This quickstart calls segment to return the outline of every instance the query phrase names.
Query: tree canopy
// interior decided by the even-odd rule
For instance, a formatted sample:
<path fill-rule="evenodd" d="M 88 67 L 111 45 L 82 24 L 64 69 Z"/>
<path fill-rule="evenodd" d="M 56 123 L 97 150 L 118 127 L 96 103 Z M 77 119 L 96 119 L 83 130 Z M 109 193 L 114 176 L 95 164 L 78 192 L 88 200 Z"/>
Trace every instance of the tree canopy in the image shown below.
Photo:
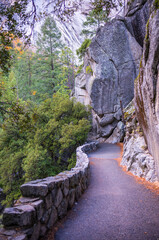
<path fill-rule="evenodd" d="M 20 193 L 19 189 L 20 185 L 26 181 L 55 175 L 61 171 L 73 167 L 76 161 L 75 158 L 75 151 L 78 146 L 84 143 L 90 130 L 89 113 L 86 108 L 81 104 L 69 99 L 69 95 L 65 94 L 56 93 L 53 97 L 44 101 L 39 105 L 32 103 L 34 102 L 17 100 L 12 108 L 12 115 L 8 114 L 5 115 L 5 119 L 1 125 L 0 134 L 0 184 L 7 196 L 5 203 L 11 203 L 19 197 Z"/>

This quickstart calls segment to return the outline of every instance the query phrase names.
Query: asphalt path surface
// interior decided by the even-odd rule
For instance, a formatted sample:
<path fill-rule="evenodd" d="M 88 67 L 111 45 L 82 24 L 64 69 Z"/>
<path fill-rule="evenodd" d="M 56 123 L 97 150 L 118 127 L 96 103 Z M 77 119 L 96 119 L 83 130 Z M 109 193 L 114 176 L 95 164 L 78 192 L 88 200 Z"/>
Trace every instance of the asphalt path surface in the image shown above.
<path fill-rule="evenodd" d="M 154 192 L 147 188 L 143 185 L 138 183 L 134 177 L 129 175 L 124 172 L 115 159 L 120 157 L 120 146 L 109 144 L 101 144 L 98 150 L 90 154 L 89 154 L 91 165 L 91 180 L 88 188 L 79 201 L 68 214 L 66 219 L 58 230 L 55 235 L 55 240 L 159 240 L 159 196 Z"/>

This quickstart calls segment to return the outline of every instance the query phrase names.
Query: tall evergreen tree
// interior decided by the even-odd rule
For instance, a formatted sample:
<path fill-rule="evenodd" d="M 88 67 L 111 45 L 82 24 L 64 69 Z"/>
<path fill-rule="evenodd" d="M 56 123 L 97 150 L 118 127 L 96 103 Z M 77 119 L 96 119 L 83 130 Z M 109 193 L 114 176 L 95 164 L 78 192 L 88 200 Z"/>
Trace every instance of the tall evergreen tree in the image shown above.
<path fill-rule="evenodd" d="M 54 19 L 52 17 L 48 17 L 45 21 L 41 28 L 41 32 L 38 36 L 37 45 L 37 54 L 38 60 L 36 64 L 35 73 L 38 77 L 38 81 L 40 82 L 41 86 L 41 93 L 45 93 L 47 92 L 51 95 L 57 90 L 57 86 L 60 82 L 60 66 L 59 55 L 61 50 L 63 46 L 61 40 L 61 34 L 55 23 Z"/>
<path fill-rule="evenodd" d="M 108 14 L 106 10 L 100 9 L 102 10 L 97 11 L 93 10 L 89 12 L 88 17 L 87 15 L 86 20 L 83 24 L 83 29 L 81 33 L 81 35 L 83 35 L 87 38 L 92 38 L 95 34 L 98 28 L 99 27 L 105 24 L 108 20 Z"/>

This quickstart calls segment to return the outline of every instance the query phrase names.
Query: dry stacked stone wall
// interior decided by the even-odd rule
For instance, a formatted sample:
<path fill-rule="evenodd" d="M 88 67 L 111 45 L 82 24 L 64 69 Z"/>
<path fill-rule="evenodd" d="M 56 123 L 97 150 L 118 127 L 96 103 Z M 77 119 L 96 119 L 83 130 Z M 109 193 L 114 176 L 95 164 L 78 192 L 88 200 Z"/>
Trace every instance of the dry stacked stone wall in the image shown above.
<path fill-rule="evenodd" d="M 68 209 L 71 209 L 75 202 L 77 201 L 88 186 L 89 178 L 90 174 L 89 169 L 89 161 L 88 157 L 86 153 L 95 150 L 97 147 L 97 143 L 89 143 L 77 148 L 76 153 L 77 159 L 76 166 L 70 171 L 66 171 L 60 173 L 54 177 L 48 177 L 44 179 L 40 179 L 26 183 L 21 186 L 21 190 L 22 196 L 13 207 L 5 209 L 3 215 L 3 222 L 4 228 L 0 230 L 0 240 L 36 240 L 41 237 L 45 236 L 46 232 L 53 227 L 57 220 L 63 218 L 67 213 Z"/>

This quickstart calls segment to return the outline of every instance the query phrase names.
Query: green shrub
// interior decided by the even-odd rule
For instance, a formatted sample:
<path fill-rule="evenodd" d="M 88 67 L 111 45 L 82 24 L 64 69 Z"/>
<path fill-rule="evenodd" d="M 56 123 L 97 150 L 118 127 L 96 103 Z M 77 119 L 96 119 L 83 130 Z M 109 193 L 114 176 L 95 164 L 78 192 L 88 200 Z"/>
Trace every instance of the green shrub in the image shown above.
<path fill-rule="evenodd" d="M 159 0 L 155 0 L 154 2 L 154 6 L 156 10 L 159 9 Z"/>
<path fill-rule="evenodd" d="M 76 73 L 76 74 L 80 74 L 84 65 L 85 64 L 81 64 L 78 68 L 78 69 Z"/>
<path fill-rule="evenodd" d="M 86 50 L 89 46 L 91 44 L 91 40 L 89 39 L 85 39 L 80 48 L 76 50 L 76 52 L 80 59 L 81 59 L 81 61 L 84 56 L 86 52 Z"/>
<path fill-rule="evenodd" d="M 80 103 L 76 103 L 72 100 L 69 99 L 69 95 L 65 94 L 56 93 L 52 99 L 48 99 L 39 105 L 34 105 L 30 103 L 20 103 L 12 110 L 13 114 L 12 116 L 6 116 L 0 136 L 0 183 L 2 186 L 7 197 L 5 203 L 10 204 L 20 196 L 19 187 L 23 182 L 54 175 L 75 165 L 75 152 L 77 147 L 85 142 L 88 133 L 90 129 L 90 123 L 89 119 L 90 113 L 87 111 L 85 106 Z"/>
<path fill-rule="evenodd" d="M 86 67 L 86 73 L 89 74 L 93 75 L 93 71 L 90 65 Z"/>

